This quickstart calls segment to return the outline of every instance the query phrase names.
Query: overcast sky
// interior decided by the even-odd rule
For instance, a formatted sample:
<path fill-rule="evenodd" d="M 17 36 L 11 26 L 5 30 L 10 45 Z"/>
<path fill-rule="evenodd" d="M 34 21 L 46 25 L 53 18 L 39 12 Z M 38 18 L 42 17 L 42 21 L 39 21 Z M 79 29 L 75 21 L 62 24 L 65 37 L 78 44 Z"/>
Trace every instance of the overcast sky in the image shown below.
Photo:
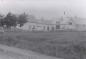
<path fill-rule="evenodd" d="M 55 17 L 62 16 L 64 11 L 66 11 L 67 15 L 77 16 L 86 18 L 86 0 L 0 0 L 0 13 L 4 13 L 4 14 L 10 11 L 12 11 L 14 13 L 20 13 L 25 11 L 26 12 L 31 13 L 37 16 L 37 17 L 41 17 L 50 18 Z"/>

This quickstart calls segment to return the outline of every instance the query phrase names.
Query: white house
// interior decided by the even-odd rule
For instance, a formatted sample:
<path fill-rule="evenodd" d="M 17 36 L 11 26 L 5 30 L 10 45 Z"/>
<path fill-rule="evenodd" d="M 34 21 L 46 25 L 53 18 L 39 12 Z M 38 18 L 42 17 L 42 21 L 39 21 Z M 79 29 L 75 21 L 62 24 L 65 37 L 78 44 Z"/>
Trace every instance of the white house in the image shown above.
<path fill-rule="evenodd" d="M 23 27 L 16 27 L 24 30 L 28 30 L 28 31 L 55 31 L 59 29 L 60 30 L 60 29 L 67 30 L 67 29 L 78 30 L 82 29 L 83 30 L 83 29 L 86 29 L 86 28 L 84 28 L 85 26 L 84 27 L 82 25 L 78 25 L 77 21 L 75 21 L 77 19 L 73 17 L 64 17 L 64 18 L 61 18 L 62 20 L 59 22 L 59 21 L 53 21 L 53 20 L 42 20 L 42 21 L 41 20 L 36 20 L 35 21 L 33 20 L 33 21 L 30 21 L 28 23 L 25 24 L 25 23 Z M 60 19 L 60 18 L 59 19 Z"/>
<path fill-rule="evenodd" d="M 51 23 L 53 22 L 49 20 L 42 21 L 38 20 L 40 21 L 30 21 L 27 23 L 23 25 L 25 26 L 19 27 L 18 26 L 16 27 L 24 30 L 33 31 L 51 31 L 56 29 L 56 25 Z"/>
<path fill-rule="evenodd" d="M 73 18 L 71 17 L 64 17 L 62 22 L 61 20 L 60 26 L 60 29 L 66 29 L 64 30 L 69 29 L 74 29 L 75 31 L 76 27 L 76 24 Z"/>

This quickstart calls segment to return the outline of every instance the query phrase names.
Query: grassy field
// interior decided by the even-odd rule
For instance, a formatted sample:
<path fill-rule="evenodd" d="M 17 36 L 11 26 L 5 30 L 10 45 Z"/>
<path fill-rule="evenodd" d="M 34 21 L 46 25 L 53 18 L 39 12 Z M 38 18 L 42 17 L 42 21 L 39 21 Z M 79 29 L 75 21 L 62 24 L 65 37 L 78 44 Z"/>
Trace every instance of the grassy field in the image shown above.
<path fill-rule="evenodd" d="M 6 45 L 20 48 L 30 50 L 43 54 L 52 56 L 59 57 L 66 59 L 86 59 L 86 32 L 80 32 L 74 31 L 76 32 L 71 31 L 73 32 L 66 31 L 66 32 L 64 31 L 60 32 L 62 31 L 59 31 L 55 32 L 12 32 L 0 33 L 0 44 L 2 44 Z"/>

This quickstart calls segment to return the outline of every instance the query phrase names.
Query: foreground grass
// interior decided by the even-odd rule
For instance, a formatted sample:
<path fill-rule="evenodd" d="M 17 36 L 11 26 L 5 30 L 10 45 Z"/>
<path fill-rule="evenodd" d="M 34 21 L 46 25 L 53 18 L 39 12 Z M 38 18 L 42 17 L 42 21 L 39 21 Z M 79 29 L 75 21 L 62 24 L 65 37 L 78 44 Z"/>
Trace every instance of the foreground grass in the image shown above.
<path fill-rule="evenodd" d="M 22 33 L 18 32 L 6 32 L 8 33 L 4 33 L 0 34 L 0 44 L 4 44 L 6 45 L 20 48 L 34 51 L 40 53 L 52 56 L 59 57 L 66 59 L 86 59 L 86 35 L 85 35 L 86 33 L 82 32 L 20 32 Z"/>

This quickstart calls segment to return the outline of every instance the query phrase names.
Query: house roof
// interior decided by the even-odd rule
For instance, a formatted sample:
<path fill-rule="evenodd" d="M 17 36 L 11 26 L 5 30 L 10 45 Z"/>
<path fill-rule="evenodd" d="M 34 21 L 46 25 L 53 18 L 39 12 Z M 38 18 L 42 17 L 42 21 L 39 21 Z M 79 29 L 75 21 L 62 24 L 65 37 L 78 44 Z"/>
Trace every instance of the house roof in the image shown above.
<path fill-rule="evenodd" d="M 35 19 L 37 20 L 29 20 L 30 23 L 34 23 L 41 24 L 52 25 L 56 23 L 52 20 L 41 20 Z"/>

